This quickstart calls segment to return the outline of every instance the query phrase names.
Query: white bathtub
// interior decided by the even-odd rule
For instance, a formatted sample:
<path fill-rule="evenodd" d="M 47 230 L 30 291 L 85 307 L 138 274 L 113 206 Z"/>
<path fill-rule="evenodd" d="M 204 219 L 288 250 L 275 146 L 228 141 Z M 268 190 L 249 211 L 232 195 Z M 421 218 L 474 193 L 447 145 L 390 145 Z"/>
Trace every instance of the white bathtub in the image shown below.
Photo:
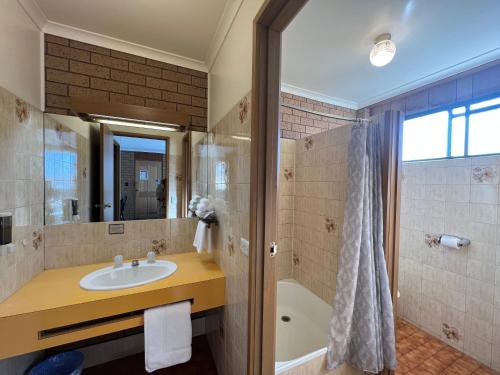
<path fill-rule="evenodd" d="M 276 366 L 276 374 L 280 374 L 291 368 L 307 362 L 326 353 L 328 336 L 328 329 L 332 311 L 332 307 L 293 279 L 277 281 L 277 303 Z"/>

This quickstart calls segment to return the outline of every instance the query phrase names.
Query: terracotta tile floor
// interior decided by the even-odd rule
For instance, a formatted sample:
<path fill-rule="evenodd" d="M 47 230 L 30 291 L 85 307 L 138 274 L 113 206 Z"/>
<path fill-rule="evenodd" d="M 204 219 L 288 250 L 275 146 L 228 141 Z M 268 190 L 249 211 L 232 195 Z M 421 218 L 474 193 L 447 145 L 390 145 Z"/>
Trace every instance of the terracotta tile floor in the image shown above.
<path fill-rule="evenodd" d="M 498 375 L 498 373 L 486 367 L 477 361 L 426 333 L 409 323 L 400 319 L 397 324 L 397 348 L 398 367 L 395 374 L 420 375 L 434 375 L 438 374 L 455 375 L 482 375 L 493 374 Z"/>

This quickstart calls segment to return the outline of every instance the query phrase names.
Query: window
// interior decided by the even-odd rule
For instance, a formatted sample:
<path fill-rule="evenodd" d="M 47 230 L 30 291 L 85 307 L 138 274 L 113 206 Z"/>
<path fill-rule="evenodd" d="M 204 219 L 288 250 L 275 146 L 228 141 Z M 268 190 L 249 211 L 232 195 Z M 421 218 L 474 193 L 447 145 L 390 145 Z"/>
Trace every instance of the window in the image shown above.
<path fill-rule="evenodd" d="M 430 114 L 412 116 L 403 122 L 403 161 L 422 160 L 496 154 L 500 154 L 500 97 L 478 102 L 472 102 L 466 105 L 456 106 L 441 110 Z"/>
<path fill-rule="evenodd" d="M 447 156 L 448 132 L 448 119 L 449 115 L 447 111 L 444 111 L 436 113 L 418 117 L 404 121 L 403 138 L 403 160 L 417 160 L 426 159 L 443 158 Z"/>

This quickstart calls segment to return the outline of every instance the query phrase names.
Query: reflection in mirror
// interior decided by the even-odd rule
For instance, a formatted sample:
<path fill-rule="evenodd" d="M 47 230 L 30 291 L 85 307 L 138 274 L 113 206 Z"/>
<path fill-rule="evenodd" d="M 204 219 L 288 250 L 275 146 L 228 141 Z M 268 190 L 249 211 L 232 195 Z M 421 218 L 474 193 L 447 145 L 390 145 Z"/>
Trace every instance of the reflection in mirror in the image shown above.
<path fill-rule="evenodd" d="M 45 156 L 45 224 L 59 224 L 85 222 L 187 217 L 187 204 L 194 194 L 207 195 L 207 134 L 202 132 L 182 132 L 136 127 L 86 122 L 77 117 L 52 114 L 44 114 Z"/>

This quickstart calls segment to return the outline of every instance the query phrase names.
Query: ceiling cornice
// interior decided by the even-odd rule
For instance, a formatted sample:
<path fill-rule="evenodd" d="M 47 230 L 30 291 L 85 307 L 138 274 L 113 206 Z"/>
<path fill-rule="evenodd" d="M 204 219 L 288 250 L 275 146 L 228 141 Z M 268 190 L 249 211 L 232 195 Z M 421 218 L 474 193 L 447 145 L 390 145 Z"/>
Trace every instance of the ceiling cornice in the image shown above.
<path fill-rule="evenodd" d="M 34 0 L 17 0 L 18 3 L 31 20 L 36 27 L 42 32 L 48 20 L 45 14 Z"/>
<path fill-rule="evenodd" d="M 135 43 L 67 25 L 51 21 L 47 17 L 38 4 L 36 0 L 17 0 L 20 5 L 38 29 L 42 32 L 80 41 L 95 45 L 149 58 L 185 67 L 206 72 L 210 71 L 238 13 L 244 0 L 227 0 L 224 10 L 221 16 L 216 30 L 210 42 L 204 61 L 194 59 Z"/>
<path fill-rule="evenodd" d="M 39 6 L 36 0 L 17 0 L 20 5 L 31 20 L 41 32 L 55 35 L 107 48 L 113 49 L 140 56 L 201 71 L 207 72 L 208 68 L 204 61 L 194 59 L 135 43 L 82 29 L 51 21 L 46 16 Z"/>
<path fill-rule="evenodd" d="M 469 59 L 445 68 L 438 71 L 391 89 L 383 92 L 374 96 L 368 97 L 359 102 L 360 108 L 364 108 L 381 102 L 394 97 L 423 87 L 429 84 L 439 81 L 482 65 L 486 64 L 495 60 L 500 59 L 500 47 L 499 47 Z"/>
<path fill-rule="evenodd" d="M 326 103 L 356 110 L 360 108 L 358 103 L 340 98 L 330 96 L 313 91 L 305 89 L 282 82 L 281 85 L 281 91 L 292 94 Z"/>
<path fill-rule="evenodd" d="M 239 11 L 244 0 L 227 0 L 225 5 L 224 10 L 221 16 L 216 30 L 209 45 L 205 59 L 205 63 L 209 71 L 210 71 L 228 34 Z"/>

